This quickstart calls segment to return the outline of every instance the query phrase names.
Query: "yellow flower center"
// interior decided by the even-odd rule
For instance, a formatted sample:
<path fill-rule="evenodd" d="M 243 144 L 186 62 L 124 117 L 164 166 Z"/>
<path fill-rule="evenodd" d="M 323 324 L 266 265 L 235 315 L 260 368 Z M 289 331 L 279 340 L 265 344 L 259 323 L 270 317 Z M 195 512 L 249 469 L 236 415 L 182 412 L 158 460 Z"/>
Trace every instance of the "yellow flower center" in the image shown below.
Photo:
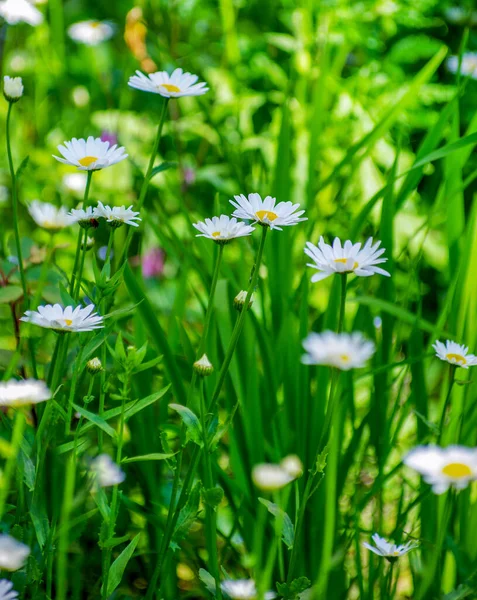
<path fill-rule="evenodd" d="M 257 218 L 261 221 L 267 219 L 272 222 L 279 217 L 278 216 L 277 214 L 271 211 L 265 210 L 260 210 L 255 213 L 255 214 Z"/>
<path fill-rule="evenodd" d="M 98 157 L 88 156 L 86 156 L 78 161 L 81 166 L 86 167 L 90 166 L 93 163 L 97 160 L 98 160 Z"/>
<path fill-rule="evenodd" d="M 343 354 L 344 355 L 340 355 L 340 357 L 341 361 L 346 363 L 349 362 L 350 358 L 349 355 Z"/>
<path fill-rule="evenodd" d="M 71 326 L 73 322 L 71 319 L 65 319 L 65 325 L 67 326 Z"/>
<path fill-rule="evenodd" d="M 162 87 L 166 89 L 169 92 L 177 93 L 181 91 L 180 88 L 173 84 L 170 84 L 164 83 L 159 85 Z"/>
<path fill-rule="evenodd" d="M 393 552 L 393 556 L 399 556 L 399 552 L 400 551 L 396 550 Z"/>
<path fill-rule="evenodd" d="M 459 479 L 459 478 L 468 477 L 472 475 L 472 469 L 468 465 L 461 463 L 450 463 L 442 468 L 442 473 L 452 478 Z"/>
<path fill-rule="evenodd" d="M 336 263 L 339 263 L 346 264 L 348 260 L 347 258 L 337 258 L 339 259 L 334 259 L 335 264 Z M 354 262 L 352 269 L 353 270 L 354 270 L 359 266 L 357 262 Z"/>
<path fill-rule="evenodd" d="M 214 232 L 210 235 L 213 235 L 211 236 L 215 238 L 221 235 L 219 231 L 215 231 L 217 232 Z"/>
<path fill-rule="evenodd" d="M 450 361 L 454 360 L 455 361 L 460 364 L 465 365 L 467 362 L 464 356 L 457 354 L 452 353 L 448 353 L 446 356 L 446 359 Z"/>
<path fill-rule="evenodd" d="M 92 25 L 89 25 L 93 28 L 97 28 L 101 26 L 101 22 L 100 21 L 96 21 L 90 24 Z"/>

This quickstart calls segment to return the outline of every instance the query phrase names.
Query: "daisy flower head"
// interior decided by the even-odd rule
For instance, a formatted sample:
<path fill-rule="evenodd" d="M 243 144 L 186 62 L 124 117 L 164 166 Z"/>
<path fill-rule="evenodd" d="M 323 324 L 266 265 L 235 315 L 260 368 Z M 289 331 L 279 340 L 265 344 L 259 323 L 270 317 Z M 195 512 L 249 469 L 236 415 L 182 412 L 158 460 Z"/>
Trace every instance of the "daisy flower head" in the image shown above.
<path fill-rule="evenodd" d="M 105 454 L 101 454 L 91 461 L 90 468 L 90 472 L 97 485 L 101 487 L 107 487 L 120 484 L 125 480 L 125 474 L 117 464 L 113 461 L 109 455 Z"/>
<path fill-rule="evenodd" d="M 391 562 L 406 554 L 412 550 L 418 547 L 418 544 L 413 542 L 409 542 L 403 545 L 398 545 L 389 542 L 384 538 L 383 538 L 376 533 L 371 537 L 375 545 L 372 545 L 364 541 L 362 545 L 372 552 L 387 559 Z"/>
<path fill-rule="evenodd" d="M 72 224 L 73 220 L 64 207 L 57 207 L 50 203 L 34 200 L 29 204 L 28 209 L 30 215 L 39 227 L 52 231 L 58 231 Z"/>
<path fill-rule="evenodd" d="M 472 448 L 454 445 L 443 448 L 432 445 L 427 446 L 419 446 L 411 450 L 403 459 L 404 464 L 420 473 L 426 482 L 432 486 L 432 491 L 436 494 L 442 494 L 452 487 L 458 490 L 466 488 L 471 481 L 477 479 L 477 448 Z"/>
<path fill-rule="evenodd" d="M 29 547 L 7 534 L 0 534 L 0 569 L 11 571 L 15 571 L 21 568 L 25 563 L 27 558 L 31 552 Z"/>
<path fill-rule="evenodd" d="M 45 382 L 31 379 L 18 381 L 13 379 L 7 382 L 0 382 L 0 406 L 13 407 L 35 404 L 45 401 L 51 398 L 51 393 Z"/>
<path fill-rule="evenodd" d="M 132 210 L 133 206 L 132 205 L 127 208 L 124 205 L 119 207 L 117 206 L 112 207 L 108 206 L 104 206 L 101 202 L 98 202 L 98 206 L 95 208 L 94 213 L 96 217 L 104 218 L 111 227 L 117 228 L 125 224 L 137 227 L 140 225 L 135 221 L 141 221 L 142 219 L 137 216 L 141 213 Z"/>
<path fill-rule="evenodd" d="M 369 238 L 363 248 L 361 243 L 353 243 L 348 240 L 342 245 L 339 239 L 335 238 L 332 245 L 327 244 L 321 236 L 317 247 L 310 242 L 306 242 L 305 254 L 311 258 L 313 262 L 306 265 L 319 271 L 311 277 L 311 281 L 316 282 L 320 281 L 336 273 L 353 273 L 358 276 L 366 277 L 376 274 L 390 276 L 390 274 L 376 265 L 386 262 L 387 258 L 380 258 L 385 251 L 385 248 L 379 248 L 381 242 L 379 241 L 373 245 L 373 239 Z"/>
<path fill-rule="evenodd" d="M 109 23 L 104 21 L 86 20 L 71 25 L 68 29 L 68 36 L 74 41 L 78 43 L 90 46 L 95 46 L 111 38 L 114 33 L 114 27 Z"/>
<path fill-rule="evenodd" d="M 477 365 L 477 357 L 472 354 L 468 354 L 468 347 L 449 340 L 446 341 L 445 344 L 437 340 L 433 345 L 436 352 L 436 356 L 442 360 L 447 362 L 450 364 L 468 369 L 468 367 Z"/>
<path fill-rule="evenodd" d="M 461 74 L 464 76 L 469 76 L 473 79 L 477 79 L 477 52 L 469 52 L 462 55 L 462 59 L 461 68 Z M 457 73 L 459 66 L 459 56 L 450 56 L 446 62 L 447 69 L 452 73 Z"/>
<path fill-rule="evenodd" d="M 276 491 L 284 487 L 295 479 L 285 468 L 280 465 L 266 463 L 262 463 L 255 466 L 252 471 L 252 479 L 256 487 L 263 491 Z"/>
<path fill-rule="evenodd" d="M 4 76 L 4 96 L 7 101 L 13 103 L 17 102 L 21 98 L 23 94 L 24 89 L 21 77 L 16 77 L 12 78 L 8 76 Z"/>
<path fill-rule="evenodd" d="M 241 580 L 226 580 L 221 583 L 221 589 L 230 600 L 256 600 L 258 594 L 255 582 L 254 580 L 239 579 Z M 265 592 L 265 600 L 273 600 L 277 595 L 273 592 Z"/>
<path fill-rule="evenodd" d="M 348 370 L 356 368 L 363 368 L 375 352 L 375 346 L 373 342 L 365 338 L 361 332 L 345 333 L 336 333 L 332 331 L 325 331 L 321 333 L 310 333 L 303 341 L 303 346 L 307 354 L 302 356 L 302 363 L 310 365 L 324 365 L 337 368 L 341 370 Z"/>
<path fill-rule="evenodd" d="M 4 19 L 9 25 L 15 25 L 23 22 L 33 26 L 37 26 L 43 22 L 43 14 L 27 0 L 4 0 L 0 2 L 0 17 Z"/>
<path fill-rule="evenodd" d="M 79 170 L 88 171 L 93 171 L 102 169 L 120 162 L 128 157 L 124 147 L 118 147 L 115 143 L 112 147 L 108 141 L 102 141 L 101 138 L 93 138 L 91 135 L 87 140 L 74 138 L 70 141 L 65 141 L 63 145 L 59 145 L 58 150 L 64 158 L 58 157 L 53 155 L 55 159 L 62 163 L 77 167 Z"/>
<path fill-rule="evenodd" d="M 246 198 L 243 194 L 234 196 L 235 201 L 230 200 L 230 202 L 235 208 L 233 216 L 241 219 L 250 220 L 263 226 L 268 226 L 272 229 L 281 230 L 282 226 L 292 226 L 308 219 L 305 217 L 299 218 L 304 214 L 305 210 L 297 211 L 300 206 L 289 201 L 276 203 L 276 198 L 267 195 L 262 201 L 260 194 L 256 193 L 251 193 Z"/>
<path fill-rule="evenodd" d="M 0 600 L 16 600 L 18 597 L 18 593 L 13 588 L 13 583 L 8 580 L 2 579 L 0 582 Z"/>
<path fill-rule="evenodd" d="M 90 331 L 104 327 L 102 316 L 98 316 L 96 312 L 93 312 L 95 307 L 92 303 L 83 308 L 80 305 L 76 307 L 70 306 L 63 308 L 60 304 L 39 306 L 37 311 L 26 311 L 24 316 L 19 320 L 34 324 L 44 328 L 52 329 L 59 333 L 76 332 L 83 332 Z"/>
<path fill-rule="evenodd" d="M 212 240 L 221 245 L 226 244 L 236 238 L 241 237 L 248 236 L 255 231 L 253 227 L 237 220 L 235 217 L 228 217 L 227 215 L 215 216 L 211 219 L 207 218 L 204 222 L 199 222 L 192 225 L 200 232 L 196 237 L 205 237 Z"/>
<path fill-rule="evenodd" d="M 97 228 L 99 224 L 97 219 L 96 209 L 90 206 L 85 209 L 72 209 L 69 214 L 72 223 L 78 223 L 81 228 L 86 229 L 93 228 Z"/>
<path fill-rule="evenodd" d="M 176 98 L 186 96 L 199 96 L 205 94 L 209 89 L 204 82 L 197 83 L 199 76 L 186 72 L 185 74 L 181 68 L 176 68 L 170 76 L 167 71 L 159 71 L 145 76 L 141 71 L 136 71 L 136 75 L 131 76 L 128 83 L 130 87 L 143 91 L 158 94 L 166 98 Z"/>

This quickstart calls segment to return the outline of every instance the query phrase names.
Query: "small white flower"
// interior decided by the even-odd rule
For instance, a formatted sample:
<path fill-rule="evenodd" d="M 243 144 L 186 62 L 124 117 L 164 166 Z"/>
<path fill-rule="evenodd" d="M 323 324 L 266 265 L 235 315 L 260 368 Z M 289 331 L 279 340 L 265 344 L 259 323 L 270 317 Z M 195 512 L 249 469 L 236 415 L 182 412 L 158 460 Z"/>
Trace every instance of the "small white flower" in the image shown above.
<path fill-rule="evenodd" d="M 37 26 L 43 22 L 43 14 L 37 9 L 27 0 L 5 0 L 0 3 L 0 16 L 10 25 L 14 25 L 23 22 L 30 24 L 28 25 Z"/>
<path fill-rule="evenodd" d="M 303 465 L 301 459 L 296 455 L 287 455 L 280 463 L 280 467 L 286 472 L 294 479 L 300 478 L 303 473 Z"/>
<path fill-rule="evenodd" d="M 300 205 L 289 202 L 280 202 L 276 205 L 276 199 L 267 195 L 263 201 L 259 193 L 252 193 L 248 195 L 248 199 L 242 194 L 234 196 L 235 202 L 231 199 L 230 202 L 235 208 L 233 215 L 238 218 L 252 221 L 264 226 L 268 226 L 272 229 L 281 230 L 281 226 L 292 226 L 308 219 L 304 217 L 300 218 L 305 211 L 303 210 L 296 212 Z"/>
<path fill-rule="evenodd" d="M 62 182 L 64 187 L 67 191 L 76 196 L 83 197 L 87 182 L 87 175 L 83 173 L 77 172 L 72 173 L 68 173 L 63 176 Z"/>
<path fill-rule="evenodd" d="M 101 454 L 91 461 L 90 467 L 90 471 L 96 483 L 101 487 L 107 487 L 120 484 L 125 480 L 125 474 L 117 464 L 113 462 L 110 456 L 106 454 Z"/>
<path fill-rule="evenodd" d="M 325 365 L 337 368 L 343 370 L 349 370 L 355 368 L 361 368 L 365 366 L 367 361 L 372 357 L 375 351 L 375 346 L 373 342 L 366 339 L 360 332 L 349 333 L 337 333 L 330 331 L 325 331 L 322 333 L 310 333 L 303 341 L 303 346 L 307 353 L 302 358 L 302 363 L 310 365 Z"/>
<path fill-rule="evenodd" d="M 140 225 L 134 221 L 140 221 L 143 220 L 137 216 L 141 213 L 132 210 L 133 206 L 132 205 L 127 208 L 124 205 L 119 207 L 117 206 L 112 207 L 108 206 L 104 206 L 100 201 L 95 209 L 95 216 L 105 218 L 109 225 L 114 227 L 118 227 L 124 224 L 131 225 L 135 227 Z"/>
<path fill-rule="evenodd" d="M 85 20 L 71 25 L 68 29 L 68 34 L 73 41 L 90 46 L 95 46 L 111 38 L 114 33 L 114 28 L 110 23 L 92 20 Z"/>
<path fill-rule="evenodd" d="M 70 141 L 64 142 L 64 145 L 59 145 L 58 149 L 64 158 L 58 157 L 53 155 L 56 160 L 65 164 L 78 167 L 79 170 L 88 171 L 99 170 L 120 162 L 128 157 L 124 147 L 118 147 L 116 144 L 110 147 L 109 141 L 102 141 L 101 138 L 93 138 L 91 135 L 87 140 L 74 138 Z"/>
<path fill-rule="evenodd" d="M 45 401 L 51 398 L 51 393 L 45 382 L 31 379 L 18 381 L 13 379 L 7 382 L 0 382 L 0 406 L 11 406 L 15 407 L 20 406 L 34 404 Z"/>
<path fill-rule="evenodd" d="M 464 489 L 469 483 L 477 478 L 477 448 L 470 448 L 456 445 L 452 445 L 445 448 L 430 445 L 428 446 L 419 446 L 410 451 L 403 459 L 404 464 L 420 473 L 426 482 L 431 485 L 434 493 L 441 494 L 448 490 L 451 486 L 459 490 Z"/>
<path fill-rule="evenodd" d="M 290 475 L 282 466 L 275 464 L 263 463 L 255 466 L 252 471 L 252 479 L 256 487 L 264 491 L 275 491 L 284 487 L 296 478 Z"/>
<path fill-rule="evenodd" d="M 437 341 L 432 345 L 436 352 L 436 356 L 442 360 L 454 365 L 468 369 L 468 367 L 477 365 L 477 357 L 472 354 L 468 354 L 468 347 L 449 340 L 447 340 L 445 344 L 439 341 Z"/>
<path fill-rule="evenodd" d="M 30 553 L 30 548 L 26 545 L 20 542 L 14 538 L 6 534 L 0 534 L 0 568 L 9 571 L 15 571 L 21 568 L 25 564 L 26 560 Z"/>
<path fill-rule="evenodd" d="M 0 582 L 0 600 L 16 600 L 18 597 L 18 593 L 13 588 L 13 582 L 3 579 Z"/>
<path fill-rule="evenodd" d="M 238 293 L 234 299 L 233 303 L 236 310 L 240 311 L 239 312 L 243 310 L 247 296 L 247 290 L 243 290 Z M 247 310 L 251 307 L 253 303 L 255 298 L 255 294 L 253 292 L 250 297 L 248 305 Z"/>
<path fill-rule="evenodd" d="M 53 231 L 57 231 L 72 224 L 72 218 L 68 215 L 67 210 L 63 207 L 57 207 L 52 204 L 46 202 L 42 202 L 38 200 L 33 200 L 28 207 L 28 211 L 38 226 Z"/>
<path fill-rule="evenodd" d="M 414 549 L 418 547 L 418 544 L 413 542 L 409 542 L 403 545 L 397 545 L 390 543 L 385 539 L 381 537 L 376 533 L 372 536 L 375 546 L 372 545 L 366 542 L 363 542 L 363 546 L 378 555 L 392 560 L 402 556 Z"/>
<path fill-rule="evenodd" d="M 335 238 L 332 246 L 325 243 L 322 236 L 317 247 L 309 241 L 306 244 L 305 252 L 314 262 L 306 264 L 320 272 L 312 276 L 311 281 L 316 282 L 324 279 L 335 273 L 353 273 L 358 276 L 366 277 L 375 274 L 390 276 L 388 272 L 376 266 L 387 261 L 387 258 L 379 258 L 385 252 L 384 248 L 379 249 L 381 242 L 379 241 L 373 245 L 373 239 L 369 238 L 363 248 L 361 248 L 361 243 L 352 244 L 348 239 L 342 247 L 340 239 Z"/>
<path fill-rule="evenodd" d="M 167 98 L 176 98 L 184 96 L 197 96 L 205 94 L 209 90 L 204 82 L 197 83 L 198 76 L 188 73 L 184 73 L 181 68 L 176 68 L 170 76 L 166 71 L 160 71 L 146 75 L 139 71 L 136 71 L 136 75 L 130 77 L 128 84 L 131 87 L 143 91 L 155 93 Z"/>
<path fill-rule="evenodd" d="M 71 306 L 67 306 L 64 308 L 58 304 L 52 305 L 39 306 L 37 311 L 26 311 L 24 316 L 20 320 L 34 324 L 44 328 L 49 328 L 59 332 L 83 332 L 90 331 L 104 327 L 102 317 L 93 312 L 95 307 L 91 304 L 83 308 L 80 306 L 75 307 Z"/>
<path fill-rule="evenodd" d="M 221 583 L 221 590 L 232 600 L 256 600 L 258 594 L 254 580 L 248 580 L 242 579 L 240 580 L 226 580 Z M 265 600 L 272 600 L 278 596 L 273 592 L 265 592 Z"/>
<path fill-rule="evenodd" d="M 199 222 L 192 225 L 195 228 L 202 233 L 196 235 L 196 237 L 205 237 L 214 241 L 220 244 L 225 244 L 236 238 L 241 237 L 248 236 L 255 231 L 253 227 L 242 222 L 233 217 L 231 218 L 226 215 L 222 215 L 219 217 L 215 216 L 211 219 L 207 218 L 204 222 Z"/>
<path fill-rule="evenodd" d="M 77 223 L 83 228 L 87 229 L 91 227 L 95 228 L 98 227 L 98 216 L 96 213 L 96 209 L 90 206 L 85 209 L 72 209 L 68 214 L 71 219 L 71 223 Z"/>
<path fill-rule="evenodd" d="M 473 52 L 468 52 L 470 53 L 465 53 L 462 57 L 461 74 L 465 76 L 469 76 L 473 79 L 477 79 L 477 53 Z M 457 73 L 459 64 L 459 56 L 450 56 L 446 62 L 447 69 L 452 73 Z"/>
<path fill-rule="evenodd" d="M 16 77 L 12 78 L 8 76 L 4 76 L 4 95 L 7 101 L 12 102 L 16 102 L 22 97 L 24 89 L 21 77 Z"/>

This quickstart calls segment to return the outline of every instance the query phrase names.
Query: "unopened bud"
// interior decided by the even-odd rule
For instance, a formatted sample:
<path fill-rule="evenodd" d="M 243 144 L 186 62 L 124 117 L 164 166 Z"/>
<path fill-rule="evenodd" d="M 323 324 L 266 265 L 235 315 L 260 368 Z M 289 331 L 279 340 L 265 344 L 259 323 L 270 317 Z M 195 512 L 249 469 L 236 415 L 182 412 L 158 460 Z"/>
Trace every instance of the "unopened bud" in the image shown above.
<path fill-rule="evenodd" d="M 234 299 L 233 303 L 236 310 L 241 311 L 242 311 L 243 307 L 244 307 L 247 296 L 247 291 L 243 290 L 241 290 Z M 252 293 L 250 297 L 247 309 L 248 309 L 252 306 L 254 299 L 254 293 Z"/>
<path fill-rule="evenodd" d="M 18 101 L 22 97 L 23 93 L 23 89 L 22 79 L 19 77 L 12 78 L 8 76 L 4 76 L 4 93 L 5 99 L 9 102 L 13 103 Z"/>
<path fill-rule="evenodd" d="M 86 243 L 86 250 L 90 250 L 94 245 L 95 243 L 95 239 L 91 237 L 87 236 Z M 85 246 L 84 239 L 81 244 L 81 249 L 84 250 Z"/>
<path fill-rule="evenodd" d="M 212 373 L 214 369 L 212 364 L 209 360 L 206 354 L 203 354 L 203 356 L 193 364 L 194 371 L 200 376 L 205 377 Z"/>
<path fill-rule="evenodd" d="M 89 360 L 86 365 L 88 372 L 94 375 L 102 371 L 103 369 L 102 364 L 99 358 L 97 357 L 96 357 Z"/>

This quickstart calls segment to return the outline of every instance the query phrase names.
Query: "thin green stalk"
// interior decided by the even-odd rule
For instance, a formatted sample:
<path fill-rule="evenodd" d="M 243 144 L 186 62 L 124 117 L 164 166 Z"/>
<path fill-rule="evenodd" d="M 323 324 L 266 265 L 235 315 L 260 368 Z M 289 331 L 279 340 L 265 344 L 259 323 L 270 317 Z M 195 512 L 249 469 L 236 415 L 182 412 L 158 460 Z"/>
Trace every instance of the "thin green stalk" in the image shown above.
<path fill-rule="evenodd" d="M 343 273 L 341 276 L 341 290 L 340 303 L 339 316 L 337 330 L 338 334 L 342 332 L 344 324 L 345 312 L 346 303 L 347 281 L 347 273 Z"/>
<path fill-rule="evenodd" d="M 10 452 L 4 467 L 0 488 L 0 521 L 3 515 L 6 501 L 9 493 L 10 481 L 16 469 L 17 463 L 17 458 L 26 424 L 25 416 L 22 410 L 16 410 L 15 419 L 13 427 L 11 442 L 10 447 Z"/>
<path fill-rule="evenodd" d="M 450 365 L 449 376 L 449 385 L 440 420 L 439 431 L 439 436 L 438 440 L 439 444 L 442 441 L 444 430 L 445 421 L 450 402 L 452 389 L 455 382 L 455 377 L 457 368 L 456 365 Z"/>
<path fill-rule="evenodd" d="M 81 257 L 80 265 L 76 282 L 76 286 L 73 297 L 77 304 L 79 297 L 80 293 L 83 274 L 84 267 L 86 256 L 88 250 L 87 245 L 88 232 L 86 228 L 84 231 L 83 246 L 82 250 Z"/>
<path fill-rule="evenodd" d="M 81 240 L 83 233 L 82 227 L 79 229 L 75 257 L 72 273 L 69 292 L 72 297 L 75 289 L 76 274 L 80 257 L 81 244 Z M 86 185 L 83 198 L 83 208 L 86 209 L 88 204 L 89 194 L 90 190 L 93 171 L 88 171 Z M 87 229 L 84 230 L 86 231 L 85 241 L 86 243 L 87 235 Z M 81 275 L 78 279 L 81 280 Z"/>
<path fill-rule="evenodd" d="M 59 532 L 57 566 L 57 575 L 56 596 L 57 600 L 66 600 L 68 588 L 68 579 L 67 572 L 68 564 L 69 528 L 68 526 L 72 509 L 75 484 L 76 465 L 74 451 L 68 457 L 66 468 L 65 482 Z"/>
<path fill-rule="evenodd" d="M 21 242 L 19 226 L 18 207 L 17 181 L 14 167 L 11 149 L 10 122 L 13 103 L 9 101 L 6 124 L 6 140 L 8 161 L 12 183 L 12 201 L 15 239 L 18 260 L 22 287 L 24 296 L 24 301 L 28 306 L 28 295 L 21 248 Z"/>
<path fill-rule="evenodd" d="M 83 345 L 80 345 L 75 367 L 73 370 L 73 374 L 68 401 L 67 414 L 67 420 L 65 424 L 65 435 L 69 435 L 71 431 L 71 424 L 73 413 L 73 407 L 78 379 L 81 362 L 82 358 L 83 350 Z"/>
<path fill-rule="evenodd" d="M 53 369 L 51 379 L 49 377 L 49 387 L 52 393 L 55 394 L 57 388 L 61 377 L 61 374 L 65 364 L 65 357 L 64 355 L 67 349 L 67 342 L 66 337 L 70 334 L 58 333 L 57 347 L 55 349 L 50 368 L 50 373 Z M 42 447 L 41 440 L 42 435 L 45 429 L 50 423 L 50 419 L 54 410 L 54 406 L 53 402 L 47 402 L 37 431 L 36 440 L 40 449 Z"/>

